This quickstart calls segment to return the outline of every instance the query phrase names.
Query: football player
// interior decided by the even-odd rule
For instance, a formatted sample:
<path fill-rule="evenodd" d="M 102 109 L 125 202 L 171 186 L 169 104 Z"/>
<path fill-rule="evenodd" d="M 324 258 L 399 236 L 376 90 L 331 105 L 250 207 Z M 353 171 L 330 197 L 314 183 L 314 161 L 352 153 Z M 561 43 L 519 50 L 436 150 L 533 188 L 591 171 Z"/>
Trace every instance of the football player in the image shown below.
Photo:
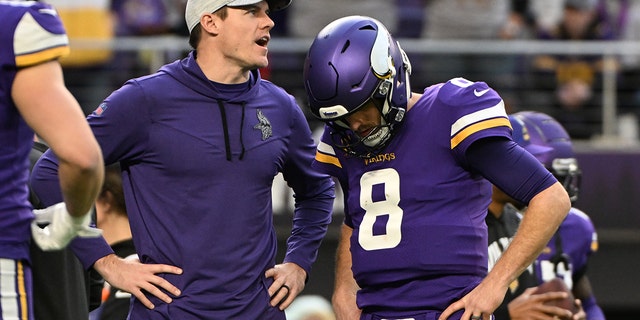
<path fill-rule="evenodd" d="M 589 257 L 598 247 L 596 231 L 589 217 L 579 209 L 572 207 L 567 216 L 534 264 L 523 273 L 518 280 L 511 285 L 504 302 L 495 314 L 500 319 L 522 318 L 523 315 L 560 316 L 564 312 L 542 304 L 548 300 L 559 299 L 559 294 L 531 297 L 533 290 L 524 290 L 557 277 L 563 279 L 574 295 L 579 300 L 587 319 L 604 319 L 604 314 L 596 302 L 586 271 Z M 572 142 L 567 132 L 558 121 L 546 114 L 532 111 L 524 111 L 508 116 L 513 128 L 513 140 L 537 158 L 564 186 L 573 203 L 578 197 L 581 178 L 581 172 L 574 154 Z M 508 243 L 515 232 L 521 216 L 520 211 L 523 207 L 498 189 L 494 188 L 493 200 L 489 207 L 490 213 L 487 217 L 490 241 L 489 243 L 490 269 Z M 502 228 L 508 228 L 507 232 L 501 233 Z M 580 315 L 575 315 L 573 319 L 580 319 Z"/>
<path fill-rule="evenodd" d="M 411 65 L 405 53 L 381 23 L 371 17 L 349 16 L 334 21 L 321 30 L 309 49 L 304 70 L 304 81 L 311 113 L 327 124 L 318 146 L 314 166 L 338 178 L 345 195 L 345 217 L 337 253 L 335 288 L 332 301 L 339 319 L 413 318 L 418 319 L 489 319 L 502 301 L 509 284 L 537 257 L 569 210 L 570 200 L 562 185 L 531 155 L 511 140 L 511 129 L 502 98 L 485 83 L 456 78 L 425 88 L 422 93 L 412 92 L 409 83 Z M 487 229 L 484 221 L 491 194 L 491 182 L 529 206 L 529 212 L 522 222 L 518 234 L 491 272 L 487 274 Z"/>
<path fill-rule="evenodd" d="M 0 40 L 0 162 L 0 319 L 33 319 L 32 273 L 29 246 L 32 239 L 42 250 L 58 250 L 64 248 L 77 235 L 98 237 L 100 232 L 89 227 L 90 211 L 103 179 L 102 153 L 85 120 L 78 103 L 65 86 L 59 58 L 69 53 L 69 43 L 61 21 L 52 7 L 46 4 L 29 1 L 0 1 L 0 26 L 2 33 Z M 62 200 L 40 211 L 36 220 L 29 200 L 28 180 L 30 164 L 29 157 L 33 144 L 34 132 L 47 141 L 60 159 L 60 183 Z M 40 228 L 36 221 L 49 223 L 45 228 Z"/>

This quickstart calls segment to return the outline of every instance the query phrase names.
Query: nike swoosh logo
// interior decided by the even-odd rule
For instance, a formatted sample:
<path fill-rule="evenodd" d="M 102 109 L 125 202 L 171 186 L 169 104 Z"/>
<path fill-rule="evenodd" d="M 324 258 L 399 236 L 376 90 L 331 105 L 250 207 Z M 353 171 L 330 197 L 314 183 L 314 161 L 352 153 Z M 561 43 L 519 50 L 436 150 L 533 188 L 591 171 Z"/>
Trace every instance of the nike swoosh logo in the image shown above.
<path fill-rule="evenodd" d="M 39 9 L 39 12 L 44 14 L 48 14 L 53 16 L 57 16 L 57 11 L 53 9 L 44 8 L 40 8 L 42 9 Z"/>
<path fill-rule="evenodd" d="M 474 94 L 476 97 L 480 97 L 489 91 L 491 89 L 480 90 L 482 91 L 477 91 L 477 89 L 474 89 Z"/>

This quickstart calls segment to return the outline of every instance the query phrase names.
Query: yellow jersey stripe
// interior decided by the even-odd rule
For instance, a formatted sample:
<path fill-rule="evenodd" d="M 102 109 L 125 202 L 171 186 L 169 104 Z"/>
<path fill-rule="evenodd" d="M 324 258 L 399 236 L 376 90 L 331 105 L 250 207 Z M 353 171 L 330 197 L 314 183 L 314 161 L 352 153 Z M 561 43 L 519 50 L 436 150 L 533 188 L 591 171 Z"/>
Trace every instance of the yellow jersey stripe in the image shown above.
<path fill-rule="evenodd" d="M 61 57 L 69 54 L 70 50 L 69 46 L 63 46 L 49 49 L 42 51 L 16 56 L 16 67 L 23 67 L 32 65 L 46 61 L 57 59 Z"/>
<path fill-rule="evenodd" d="M 319 162 L 333 165 L 339 168 L 342 168 L 341 164 L 338 158 L 337 157 L 322 153 L 317 151 L 316 154 L 315 159 Z"/>
<path fill-rule="evenodd" d="M 25 282 L 24 267 L 22 261 L 17 261 L 17 271 L 18 291 L 20 298 L 20 315 L 21 313 L 20 320 L 28 320 L 29 316 L 27 296 L 27 292 Z"/>

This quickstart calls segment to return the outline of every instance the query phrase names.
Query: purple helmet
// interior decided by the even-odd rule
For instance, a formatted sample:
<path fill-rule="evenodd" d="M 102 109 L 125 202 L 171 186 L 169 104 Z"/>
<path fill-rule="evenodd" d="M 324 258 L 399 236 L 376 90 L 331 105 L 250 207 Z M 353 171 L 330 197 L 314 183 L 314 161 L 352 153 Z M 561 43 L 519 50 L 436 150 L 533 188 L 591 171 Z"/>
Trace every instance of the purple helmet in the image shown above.
<path fill-rule="evenodd" d="M 550 170 L 567 191 L 572 201 L 577 200 L 580 185 L 581 173 L 573 149 L 572 143 L 569 135 L 562 125 L 549 115 L 540 112 L 530 111 L 524 111 L 508 115 L 513 129 L 513 140 L 537 158 L 546 168 Z"/>
<path fill-rule="evenodd" d="M 411 65 L 405 53 L 383 25 L 375 19 L 364 16 L 348 16 L 334 21 L 322 29 L 311 45 L 306 58 L 304 70 L 304 82 L 311 114 L 328 123 L 334 130 L 336 146 L 341 148 L 353 155 L 364 157 L 373 156 L 385 146 L 394 131 L 403 120 L 410 93 L 409 77 L 411 70 Z M 351 132 L 344 121 L 345 117 L 355 112 L 369 101 L 373 101 L 381 113 L 382 117 L 381 126 L 367 137 L 361 138 Z"/>

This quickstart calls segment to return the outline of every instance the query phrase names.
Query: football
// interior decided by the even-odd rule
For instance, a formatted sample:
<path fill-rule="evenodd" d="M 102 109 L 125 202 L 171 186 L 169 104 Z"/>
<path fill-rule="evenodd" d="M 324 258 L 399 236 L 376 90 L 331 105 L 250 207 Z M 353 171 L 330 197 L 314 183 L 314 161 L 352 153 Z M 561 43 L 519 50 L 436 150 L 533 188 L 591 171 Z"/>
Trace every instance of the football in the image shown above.
<path fill-rule="evenodd" d="M 571 291 L 566 285 L 562 279 L 558 278 L 555 278 L 542 284 L 537 287 L 533 294 L 540 294 L 550 292 L 564 292 L 568 293 L 568 297 L 564 299 L 558 299 L 549 301 L 544 304 L 555 306 L 566 309 L 570 311 L 574 314 L 578 312 L 578 309 L 575 303 L 575 299 Z"/>

